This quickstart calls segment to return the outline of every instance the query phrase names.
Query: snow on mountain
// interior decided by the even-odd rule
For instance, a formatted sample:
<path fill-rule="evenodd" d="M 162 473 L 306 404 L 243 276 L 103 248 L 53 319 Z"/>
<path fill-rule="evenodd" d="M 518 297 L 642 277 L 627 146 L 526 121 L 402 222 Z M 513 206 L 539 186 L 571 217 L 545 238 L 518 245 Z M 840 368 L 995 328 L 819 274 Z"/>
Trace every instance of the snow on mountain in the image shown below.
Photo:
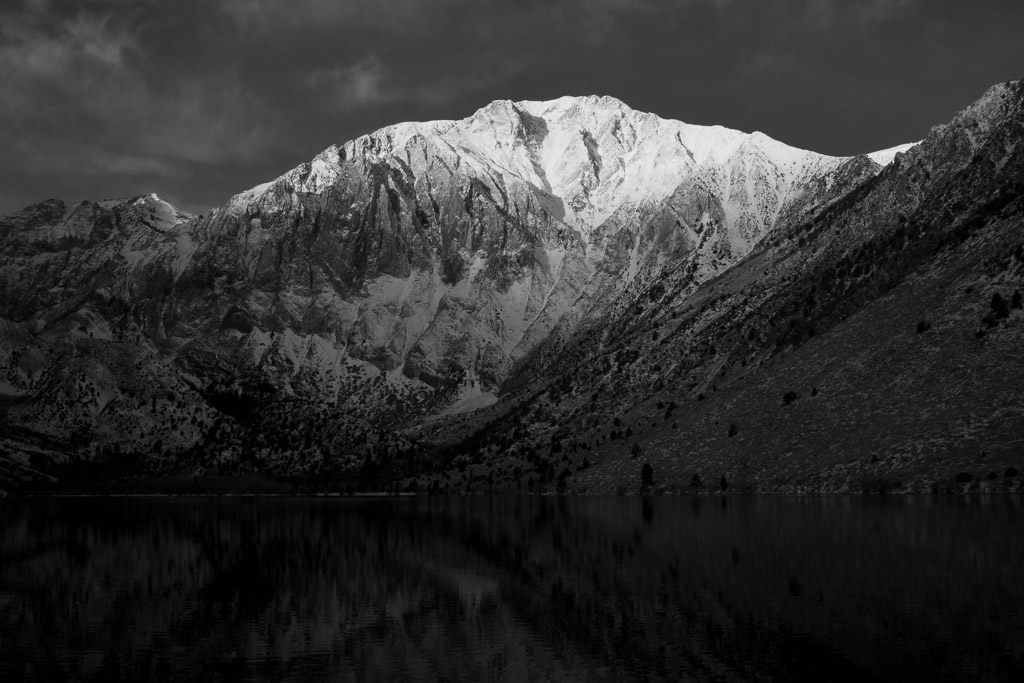
<path fill-rule="evenodd" d="M 231 247 L 245 265 L 241 277 L 255 284 L 283 243 L 296 243 L 296 226 L 310 226 L 309 237 L 333 236 L 316 259 L 301 258 L 302 295 L 274 296 L 290 320 L 303 319 L 313 296 L 321 329 L 344 339 L 348 354 L 435 384 L 445 367 L 456 368 L 495 391 L 515 363 L 558 327 L 568 329 L 612 304 L 618 293 L 672 259 L 692 263 L 697 281 L 713 276 L 747 253 L 789 210 L 831 186 L 829 178 L 849 160 L 792 148 L 761 133 L 748 134 L 722 127 L 692 125 L 633 110 L 615 98 L 587 96 L 543 101 L 494 101 L 463 120 L 399 123 L 328 149 L 282 176 L 233 197 L 226 208 L 199 225 L 199 232 L 237 235 Z M 265 291 L 243 305 L 259 326 L 271 325 Z M 309 267 L 323 276 L 309 280 Z"/>
<path fill-rule="evenodd" d="M 480 413 L 464 427 L 454 418 L 422 431 L 455 455 L 447 472 L 423 477 L 418 485 L 463 490 L 474 485 L 474 465 L 487 474 L 477 485 L 504 480 L 510 490 L 546 481 L 545 490 L 609 493 L 636 489 L 643 462 L 653 467 L 661 491 L 840 492 L 1019 491 L 1024 365 L 1016 361 L 1024 335 L 1024 246 L 1021 242 L 1024 199 L 1024 83 L 993 86 L 980 100 L 903 152 L 880 174 L 878 162 L 863 155 L 842 163 L 852 182 L 838 172 L 823 179 L 841 183 L 830 202 L 824 181 L 810 184 L 817 209 L 785 211 L 751 255 L 694 291 L 677 268 L 666 267 L 623 294 L 619 303 L 552 353 L 536 355 L 525 382 L 517 372 L 500 404 Z M 537 479 L 520 474 L 530 460 L 541 462 Z"/>
<path fill-rule="evenodd" d="M 882 166 L 887 166 L 894 160 L 897 154 L 902 154 L 921 143 L 919 142 L 907 143 L 899 145 L 867 154 L 870 159 Z"/>
<path fill-rule="evenodd" d="M 561 201 L 560 219 L 577 228 L 594 229 L 625 204 L 638 205 L 667 198 L 681 185 L 701 173 L 718 175 L 721 185 L 715 189 L 737 200 L 758 192 L 755 184 L 766 179 L 753 177 L 746 188 L 731 187 L 743 171 L 736 168 L 752 162 L 770 170 L 772 188 L 783 197 L 802 176 L 823 174 L 844 160 L 793 148 L 758 132 L 749 134 L 722 127 L 692 125 L 633 110 L 614 97 L 564 97 L 549 101 L 495 101 L 463 120 L 397 124 L 363 136 L 340 147 L 329 147 L 309 164 L 298 167 L 273 182 L 261 184 L 232 198 L 234 207 L 257 201 L 283 179 L 292 182 L 297 192 L 322 192 L 336 181 L 347 160 L 357 156 L 374 162 L 400 159 L 414 166 L 414 157 L 439 158 L 466 169 L 488 185 L 520 181 Z"/>
<path fill-rule="evenodd" d="M 4 317 L 46 342 L 39 358 L 60 358 L 66 344 L 93 345 L 53 391 L 90 391 L 100 396 L 88 415 L 70 412 L 59 420 L 28 399 L 9 414 L 55 437 L 65 438 L 89 425 L 111 443 L 128 436 L 137 444 L 170 443 L 171 427 L 138 427 L 157 419 L 144 410 L 164 386 L 233 397 L 286 397 L 344 411 L 347 427 L 338 434 L 339 444 L 360 443 L 369 422 L 475 409 L 495 401 L 512 375 L 586 328 L 630 308 L 638 298 L 656 299 L 668 273 L 678 292 L 689 292 L 731 267 L 773 230 L 798 223 L 879 169 L 864 158 L 836 158 L 790 147 L 765 135 L 663 119 L 608 97 L 565 97 L 548 101 L 495 101 L 462 120 L 400 123 L 331 147 L 279 177 L 234 196 L 225 206 L 193 219 L 154 195 L 69 206 L 47 201 L 0 220 L 5 263 L 0 279 Z M 12 350 L 0 360 L 29 397 L 50 379 Z M 109 359 L 105 343 L 129 345 L 139 359 L 131 369 Z"/>
<path fill-rule="evenodd" d="M 566 97 L 548 101 L 495 101 L 462 120 L 401 123 L 332 147 L 274 180 L 240 193 L 221 208 L 192 219 L 155 195 L 69 205 L 51 199 L 0 219 L 0 386 L 5 420 L 23 432 L 0 437 L 0 447 L 29 462 L 44 452 L 115 458 L 136 453 L 150 470 L 311 472 L 359 466 L 369 456 L 406 457 L 415 450 L 402 429 L 431 417 L 446 431 L 467 411 L 498 415 L 508 408 L 505 396 L 530 396 L 524 406 L 572 393 L 555 422 L 525 422 L 542 452 L 564 425 L 587 434 L 598 390 L 618 416 L 659 385 L 679 405 L 746 376 L 773 354 L 820 336 L 854 307 L 887 290 L 919 260 L 987 225 L 1019 195 L 1021 87 L 1004 83 L 918 144 L 844 159 L 796 149 L 763 134 L 681 123 L 631 109 L 612 97 Z M 1000 238 L 984 263 L 1009 263 L 1016 243 Z M 525 444 L 518 420 L 504 441 Z M 913 307 L 907 325 L 926 314 Z M 509 454 L 492 442 L 497 458 Z"/>
<path fill-rule="evenodd" d="M 171 204 L 161 198 L 155 193 L 132 199 L 132 207 L 141 213 L 141 220 L 147 225 L 161 232 L 169 230 L 194 218 L 191 214 L 181 211 Z"/>

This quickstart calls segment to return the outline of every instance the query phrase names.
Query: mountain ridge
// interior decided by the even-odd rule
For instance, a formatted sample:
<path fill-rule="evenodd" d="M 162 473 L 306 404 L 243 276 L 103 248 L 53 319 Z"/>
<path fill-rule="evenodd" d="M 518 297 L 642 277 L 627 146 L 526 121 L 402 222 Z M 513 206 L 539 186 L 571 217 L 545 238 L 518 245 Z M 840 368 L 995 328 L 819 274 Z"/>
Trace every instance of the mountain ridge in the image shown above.
<path fill-rule="evenodd" d="M 502 437 L 503 404 L 568 381 L 552 379 L 575 367 L 587 377 L 588 349 L 606 349 L 610 334 L 621 334 L 613 366 L 634 355 L 650 367 L 659 353 L 633 340 L 636 316 L 704 299 L 736 265 L 802 242 L 825 254 L 846 249 L 879 228 L 848 219 L 863 195 L 878 197 L 890 185 L 901 199 L 875 199 L 871 211 L 888 221 L 915 211 L 935 172 L 957 184 L 955 157 L 977 165 L 990 157 L 995 178 L 1016 158 L 1013 145 L 989 153 L 991 139 L 1019 122 L 1019 84 L 997 86 L 920 144 L 885 152 L 886 166 L 864 155 L 838 159 L 791 148 L 762 134 L 687 125 L 632 110 L 613 98 L 564 98 L 543 102 L 497 101 L 458 121 L 396 124 L 336 147 L 200 217 L 182 216 L 154 195 L 111 205 L 84 203 L 73 226 L 46 202 L 0 219 L 0 242 L 6 266 L 1 276 L 4 448 L 19 466 L 45 470 L 63 462 L 123 462 L 154 472 L 355 472 L 368 461 L 409 485 L 436 485 L 441 479 L 408 478 L 418 470 L 441 471 L 464 455 L 453 441 L 462 411 L 494 405 L 497 410 L 471 412 L 470 423 L 497 413 L 494 430 L 506 447 L 488 446 L 488 456 L 503 462 L 559 432 L 533 424 L 529 439 L 519 426 Z M 553 440 L 541 460 L 522 460 L 515 484 L 552 485 Z M 639 381 L 665 384 L 662 369 L 637 375 Z M 623 401 L 645 401 L 616 380 Z M 440 438 L 430 424 L 451 432 Z"/>
<path fill-rule="evenodd" d="M 564 474 L 569 489 L 609 492 L 640 479 L 640 457 L 654 464 L 662 490 L 710 492 L 730 486 L 747 491 L 828 492 L 962 490 L 1016 490 L 1024 444 L 1013 427 L 1024 413 L 1019 390 L 1021 363 L 1011 360 L 1021 335 L 1020 289 L 1024 289 L 1024 245 L 1020 244 L 1022 160 L 1015 147 L 1022 134 L 1020 85 L 992 89 L 1003 105 L 999 123 L 979 136 L 972 116 L 957 117 L 958 125 L 937 127 L 921 145 L 841 200 L 842 211 L 826 210 L 808 224 L 799 223 L 759 244 L 747 258 L 688 298 L 658 298 L 658 307 L 623 312 L 602 337 L 582 339 L 585 357 L 525 401 L 559 428 L 548 431 L 552 445 L 528 445 L 526 461 L 534 462 L 533 448 L 549 455 L 535 459 L 542 475 L 532 483 L 550 486 Z M 475 435 L 461 445 L 468 463 L 481 458 L 490 467 L 501 467 L 486 454 L 515 447 L 503 436 L 524 420 L 514 412 L 494 418 L 488 439 Z M 933 340 L 926 361 L 915 355 L 921 340 Z M 885 326 L 880 332 L 854 322 L 867 316 Z M 879 384 L 892 377 L 891 402 L 879 392 Z M 870 420 L 842 415 L 850 407 Z M 862 340 L 863 348 L 843 346 L 853 338 Z M 957 286 L 942 281 L 955 269 Z M 834 413 L 804 409 L 827 404 Z M 823 382 L 830 366 L 844 368 Z M 760 380 L 776 365 L 787 368 Z M 577 391 L 580 386 L 592 387 L 593 395 Z M 931 300 L 932 309 L 913 302 Z M 867 354 L 869 374 L 860 366 Z"/>

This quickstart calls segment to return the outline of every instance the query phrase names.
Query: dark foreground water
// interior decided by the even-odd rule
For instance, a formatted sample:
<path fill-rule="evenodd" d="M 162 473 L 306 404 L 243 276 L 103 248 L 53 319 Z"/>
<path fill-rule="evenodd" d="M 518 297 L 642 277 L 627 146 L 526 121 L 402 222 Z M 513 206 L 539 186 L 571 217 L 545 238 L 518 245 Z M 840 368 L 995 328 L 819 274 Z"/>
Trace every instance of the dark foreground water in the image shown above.
<path fill-rule="evenodd" d="M 0 679 L 103 680 L 554 680 L 803 679 L 826 680 L 1024 680 L 1024 502 L 1020 497 L 867 499 L 861 498 L 537 498 L 381 499 L 377 500 L 256 498 L 60 499 L 0 501 Z"/>

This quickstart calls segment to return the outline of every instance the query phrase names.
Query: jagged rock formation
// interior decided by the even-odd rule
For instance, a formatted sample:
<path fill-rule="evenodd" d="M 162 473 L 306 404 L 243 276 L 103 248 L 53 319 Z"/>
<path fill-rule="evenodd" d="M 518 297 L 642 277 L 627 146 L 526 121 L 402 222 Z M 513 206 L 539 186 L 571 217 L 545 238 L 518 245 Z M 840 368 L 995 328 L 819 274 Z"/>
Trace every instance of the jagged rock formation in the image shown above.
<path fill-rule="evenodd" d="M 989 140 L 1015 122 L 1018 86 L 1002 86 L 919 145 L 847 159 L 797 150 L 759 134 L 683 124 L 632 110 L 613 98 L 563 98 L 548 102 L 496 102 L 461 121 L 398 124 L 335 147 L 271 182 L 241 193 L 207 216 L 185 217 L 154 196 L 68 208 L 52 200 L 1 219 L 0 373 L 7 447 L 21 466 L 45 466 L 69 451 L 86 460 L 139 461 L 158 471 L 305 471 L 353 468 L 383 459 L 422 469 L 423 445 L 403 429 L 425 418 L 493 404 L 499 393 L 525 397 L 556 380 L 590 396 L 591 384 L 615 390 L 620 406 L 643 398 L 647 388 L 683 377 L 703 387 L 708 364 L 689 359 L 727 329 L 702 322 L 676 325 L 671 342 L 661 329 L 667 319 L 722 293 L 722 278 L 744 279 L 743 304 L 723 319 L 737 329 L 763 317 L 774 299 L 885 231 L 888 225 L 934 209 L 933 187 L 947 198 L 977 154 L 993 154 Z M 827 325 L 842 319 L 853 306 L 837 295 L 818 306 Z M 607 380 L 626 357 L 650 370 Z M 994 184 L 1014 157 L 1013 130 L 1007 137 Z M 744 330 L 749 341 L 778 342 L 769 335 Z M 755 343 L 745 353 L 753 360 L 764 350 Z"/>

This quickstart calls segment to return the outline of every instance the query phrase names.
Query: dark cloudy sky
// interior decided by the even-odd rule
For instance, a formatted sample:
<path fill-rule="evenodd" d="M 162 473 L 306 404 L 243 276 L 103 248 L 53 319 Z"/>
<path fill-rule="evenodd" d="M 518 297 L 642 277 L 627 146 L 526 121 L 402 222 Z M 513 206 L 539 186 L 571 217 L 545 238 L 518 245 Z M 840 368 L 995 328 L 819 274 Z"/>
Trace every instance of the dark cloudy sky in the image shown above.
<path fill-rule="evenodd" d="M 612 94 L 637 109 L 689 122 L 761 131 L 790 144 L 834 155 L 867 152 L 920 138 L 996 82 L 1024 76 L 1024 3 L 1020 0 L 360 0 L 3 0 L 0 11 L 0 214 L 52 196 L 74 201 L 156 192 L 187 209 L 201 210 L 224 202 L 231 194 L 279 175 L 328 146 L 398 121 L 465 117 L 493 99 L 548 99 L 568 94 Z"/>

